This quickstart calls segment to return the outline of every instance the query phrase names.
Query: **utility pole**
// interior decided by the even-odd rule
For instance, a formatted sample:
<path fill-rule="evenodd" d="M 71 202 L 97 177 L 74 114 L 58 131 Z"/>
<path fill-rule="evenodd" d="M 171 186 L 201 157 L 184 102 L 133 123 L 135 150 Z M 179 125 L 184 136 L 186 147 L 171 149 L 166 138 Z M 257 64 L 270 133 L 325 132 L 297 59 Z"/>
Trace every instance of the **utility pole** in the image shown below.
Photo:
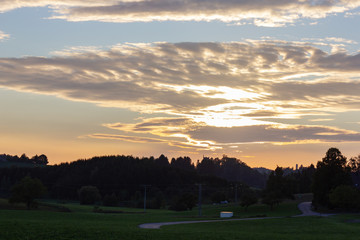
<path fill-rule="evenodd" d="M 147 191 L 147 187 L 150 187 L 152 185 L 142 185 L 144 188 L 144 214 L 146 211 L 146 203 Z"/>
<path fill-rule="evenodd" d="M 202 201 L 202 184 L 197 184 L 199 187 L 198 202 L 198 214 L 200 218 L 202 215 L 201 203 Z"/>
<path fill-rule="evenodd" d="M 235 187 L 235 203 L 237 204 L 238 203 L 238 199 L 237 186 L 238 186 L 236 182 Z"/>

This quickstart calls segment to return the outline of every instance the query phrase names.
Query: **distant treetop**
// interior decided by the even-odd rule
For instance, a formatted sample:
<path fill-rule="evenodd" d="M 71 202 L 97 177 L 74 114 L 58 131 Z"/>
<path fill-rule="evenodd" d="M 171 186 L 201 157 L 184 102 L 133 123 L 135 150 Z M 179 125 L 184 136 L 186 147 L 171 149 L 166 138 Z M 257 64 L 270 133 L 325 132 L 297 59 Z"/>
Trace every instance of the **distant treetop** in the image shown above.
<path fill-rule="evenodd" d="M 46 165 L 48 164 L 48 160 L 47 156 L 43 154 L 39 155 L 36 155 L 30 158 L 24 153 L 19 158 L 17 155 L 13 156 L 12 155 L 4 154 L 0 155 L 0 164 L 1 162 L 20 163 L 34 164 L 41 165 Z"/>

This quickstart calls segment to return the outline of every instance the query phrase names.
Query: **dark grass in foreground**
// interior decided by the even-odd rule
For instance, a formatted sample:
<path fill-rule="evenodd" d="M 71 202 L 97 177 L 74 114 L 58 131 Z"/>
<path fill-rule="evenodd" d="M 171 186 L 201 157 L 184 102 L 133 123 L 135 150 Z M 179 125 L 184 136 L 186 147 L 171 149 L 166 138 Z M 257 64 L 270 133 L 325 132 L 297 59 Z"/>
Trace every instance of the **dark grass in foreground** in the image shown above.
<path fill-rule="evenodd" d="M 221 210 L 234 211 L 235 217 L 248 217 L 264 215 L 269 216 L 289 216 L 298 214 L 297 203 L 283 203 L 272 212 L 267 206 L 259 205 L 250 207 L 246 212 L 240 206 L 203 206 L 203 218 L 197 217 L 197 209 L 187 212 L 176 212 L 165 210 L 150 210 L 145 213 L 138 209 L 103 208 L 109 210 L 120 210 L 126 213 L 111 214 L 97 213 L 92 212 L 93 207 L 83 206 L 75 204 L 64 204 L 73 212 L 59 212 L 47 210 L 0 210 L 0 238 L 5 240 L 18 239 L 40 240 L 51 239 L 55 240 L 66 239 L 104 239 L 115 240 L 127 239 L 131 240 L 144 239 L 247 239 L 359 239 L 360 233 L 360 223 L 348 221 L 354 219 L 360 219 L 360 215 L 344 215 L 327 218 L 315 217 L 273 219 L 229 222 L 189 224 L 163 227 L 157 230 L 140 229 L 136 226 L 142 223 L 217 218 Z"/>

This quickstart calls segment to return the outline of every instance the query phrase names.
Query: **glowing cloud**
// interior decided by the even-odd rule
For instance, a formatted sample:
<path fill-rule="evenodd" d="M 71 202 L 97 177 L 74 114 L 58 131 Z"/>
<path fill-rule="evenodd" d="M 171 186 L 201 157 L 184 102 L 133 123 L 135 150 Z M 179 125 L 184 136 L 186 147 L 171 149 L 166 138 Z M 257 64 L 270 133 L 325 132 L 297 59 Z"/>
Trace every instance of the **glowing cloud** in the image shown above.
<path fill-rule="evenodd" d="M 336 106 L 357 109 L 360 98 L 358 94 L 360 86 L 358 76 L 360 69 L 360 54 L 350 55 L 346 53 L 330 54 L 309 45 L 257 42 L 245 43 L 187 43 L 127 44 L 115 46 L 109 50 L 102 50 L 94 48 L 85 48 L 75 51 L 66 50 L 63 54 L 50 58 L 39 57 L 13 58 L 0 58 L 0 85 L 17 90 L 57 95 L 69 99 L 93 102 L 105 106 L 123 107 L 146 112 L 164 112 L 174 114 L 201 114 L 224 113 L 225 110 L 233 115 L 250 115 L 255 112 L 271 112 L 270 116 L 275 114 L 291 116 L 307 114 L 308 110 L 331 109 Z M 306 76 L 312 76 L 309 80 Z"/>
<path fill-rule="evenodd" d="M 103 126 L 123 133 L 115 134 L 92 134 L 91 138 L 112 139 L 135 142 L 167 143 L 172 146 L 183 148 L 208 149 L 212 150 L 239 144 L 264 142 L 271 143 L 327 142 L 360 141 L 360 134 L 355 131 L 349 131 L 343 126 L 318 126 L 313 124 L 325 121 L 330 114 L 332 119 L 343 112 L 360 110 L 360 54 L 338 53 L 329 53 L 309 44 L 272 41 L 247 41 L 226 43 L 165 43 L 143 44 L 120 44 L 106 50 L 92 47 L 79 47 L 57 52 L 55 56 L 49 57 L 0 58 L 0 87 L 43 94 L 50 94 L 71 100 L 91 102 L 101 106 L 119 107 L 150 114 L 160 114 L 167 117 L 155 118 L 151 115 L 145 115 L 142 121 L 134 124 L 112 123 Z"/>
<path fill-rule="evenodd" d="M 138 123 L 131 124 L 113 123 L 104 125 L 109 128 L 133 134 L 137 134 L 141 133 L 156 136 L 156 138 L 142 138 L 130 136 L 101 134 L 95 134 L 88 136 L 93 138 L 114 139 L 126 141 L 140 141 L 164 143 L 174 146 L 179 146 L 180 143 L 187 147 L 191 147 L 198 150 L 204 150 L 204 144 L 210 150 L 214 148 L 218 149 L 227 146 L 230 148 L 236 148 L 235 144 L 254 143 L 272 143 L 276 144 L 333 142 L 356 142 L 360 141 L 360 133 L 354 131 L 350 131 L 324 126 L 312 126 L 288 125 L 280 124 L 233 127 L 230 128 L 209 126 L 204 123 L 198 123 L 190 119 L 180 118 L 150 118 Z"/>

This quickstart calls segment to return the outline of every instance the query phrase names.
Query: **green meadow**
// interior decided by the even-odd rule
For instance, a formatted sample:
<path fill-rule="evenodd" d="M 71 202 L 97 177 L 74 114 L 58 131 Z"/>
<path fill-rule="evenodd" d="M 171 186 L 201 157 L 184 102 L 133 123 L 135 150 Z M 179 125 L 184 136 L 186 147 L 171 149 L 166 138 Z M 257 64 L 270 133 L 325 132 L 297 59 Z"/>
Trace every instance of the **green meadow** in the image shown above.
<path fill-rule="evenodd" d="M 39 206 L 38 210 L 25 210 L 24 206 L 19 205 L 13 206 L 7 204 L 6 200 L 0 200 L 0 240 L 7 240 L 17 239 L 26 240 L 50 240 L 81 239 L 85 240 L 100 239 L 132 240 L 141 239 L 221 239 L 337 239 L 359 239 L 360 233 L 360 214 L 345 214 L 328 217 L 290 217 L 301 213 L 297 209 L 298 201 L 283 203 L 272 210 L 268 206 L 262 205 L 251 206 L 247 211 L 237 205 L 205 205 L 202 209 L 203 217 L 198 217 L 198 209 L 182 212 L 177 212 L 166 210 L 148 210 L 144 214 L 141 209 L 112 208 L 100 207 L 94 212 L 94 206 L 83 206 L 75 203 L 69 204 L 63 204 L 53 203 Z M 160 229 L 139 229 L 138 224 L 156 222 L 210 219 L 219 219 L 219 211 L 234 211 L 234 218 L 271 217 L 282 217 L 284 218 L 256 220 L 186 224 L 165 226 Z M 60 212 L 57 206 L 61 206 L 63 209 L 68 208 L 72 212 Z"/>

